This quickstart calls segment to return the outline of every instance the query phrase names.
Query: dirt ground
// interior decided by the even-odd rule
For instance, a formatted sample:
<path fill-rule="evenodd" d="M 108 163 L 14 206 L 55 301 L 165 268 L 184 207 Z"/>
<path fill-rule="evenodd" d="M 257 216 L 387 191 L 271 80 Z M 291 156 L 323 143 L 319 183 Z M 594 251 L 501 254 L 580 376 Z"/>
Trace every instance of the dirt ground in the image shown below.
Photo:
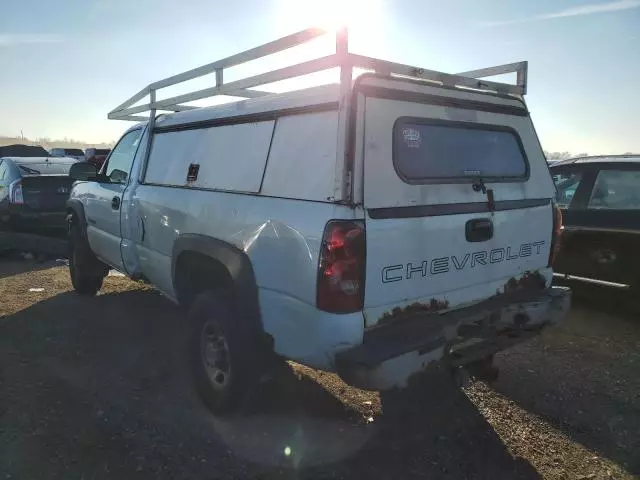
<path fill-rule="evenodd" d="M 72 293 L 66 266 L 0 261 L 0 479 L 244 479 L 316 479 L 490 478 L 625 479 L 640 475 L 640 319 L 626 307 L 627 297 L 596 289 L 579 290 L 568 322 L 498 356 L 500 379 L 491 385 L 476 381 L 461 391 L 444 373 L 434 370 L 419 388 L 384 397 L 348 387 L 333 375 L 295 366 L 275 381 L 262 386 L 243 415 L 219 420 L 206 413 L 191 390 L 183 362 L 184 313 L 149 288 L 120 277 L 108 277 L 98 298 L 83 298 Z"/>

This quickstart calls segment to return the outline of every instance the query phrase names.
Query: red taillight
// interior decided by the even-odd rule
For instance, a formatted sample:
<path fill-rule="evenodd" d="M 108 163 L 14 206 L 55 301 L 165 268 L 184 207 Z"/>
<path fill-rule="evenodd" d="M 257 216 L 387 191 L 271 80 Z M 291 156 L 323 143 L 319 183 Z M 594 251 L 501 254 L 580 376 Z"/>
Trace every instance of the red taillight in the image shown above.
<path fill-rule="evenodd" d="M 548 266 L 552 267 L 555 260 L 560 249 L 561 237 L 562 230 L 563 224 L 562 212 L 558 205 L 554 203 L 552 206 L 553 210 L 553 228 L 549 262 Z"/>
<path fill-rule="evenodd" d="M 9 187 L 9 199 L 10 203 L 15 204 L 24 204 L 23 191 L 21 181 L 20 179 L 11 183 Z"/>
<path fill-rule="evenodd" d="M 317 286 L 317 307 L 322 310 L 333 313 L 349 313 L 359 311 L 363 308 L 366 241 L 364 224 L 356 221 L 350 221 L 332 220 L 326 225 L 321 246 L 319 260 Z"/>

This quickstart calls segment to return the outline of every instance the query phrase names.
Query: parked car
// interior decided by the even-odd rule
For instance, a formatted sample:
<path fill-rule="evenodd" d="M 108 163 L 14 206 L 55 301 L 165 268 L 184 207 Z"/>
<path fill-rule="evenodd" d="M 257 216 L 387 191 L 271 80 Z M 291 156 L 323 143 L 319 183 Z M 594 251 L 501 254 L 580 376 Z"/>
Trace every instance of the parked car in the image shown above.
<path fill-rule="evenodd" d="M 46 157 L 50 155 L 49 152 L 40 146 L 36 146 L 19 144 L 13 144 L 15 145 L 0 146 L 0 157 Z"/>
<path fill-rule="evenodd" d="M 50 156 L 55 157 L 67 157 L 82 161 L 85 159 L 85 153 L 81 149 L 75 148 L 53 148 L 50 152 Z"/>
<path fill-rule="evenodd" d="M 62 235 L 66 232 L 66 204 L 73 181 L 69 176 L 69 168 L 77 161 L 67 158 L 33 157 L 1 157 L 0 162 L 0 229 L 5 232 Z"/>
<path fill-rule="evenodd" d="M 238 407 L 274 358 L 287 358 L 320 369 L 338 372 L 347 383 L 369 389 L 384 390 L 404 386 L 432 361 L 441 361 L 455 373 L 466 367 L 490 376 L 493 354 L 562 320 L 569 310 L 570 289 L 551 286 L 554 246 L 561 229 L 559 211 L 553 206 L 554 186 L 522 95 L 527 86 L 500 84 L 472 78 L 508 71 L 504 66 L 453 76 L 345 53 L 312 64 L 319 71 L 339 64 L 344 82 L 206 108 L 186 108 L 166 99 L 146 106 L 178 111 L 132 127 L 118 141 L 100 174 L 88 162 L 72 166 L 71 175 L 76 181 L 68 203 L 72 252 L 69 265 L 73 288 L 80 294 L 95 295 L 110 267 L 147 282 L 190 311 L 184 327 L 191 329 L 189 350 L 197 388 L 210 409 L 218 414 Z M 108 116 L 118 120 L 140 112 L 139 93 Z M 233 82 L 253 87 L 283 79 L 279 71 Z M 291 38 L 312 38 L 314 29 L 251 51 L 272 53 L 277 45 L 291 46 Z M 351 82 L 352 67 L 364 66 L 386 74 L 366 74 Z M 222 85 L 210 90 L 257 97 L 256 93 Z M 194 78 L 191 72 L 152 85 Z M 242 55 L 212 65 L 234 65 Z M 511 68 L 525 79 L 523 63 Z"/>
<path fill-rule="evenodd" d="M 111 150 L 110 149 L 88 148 L 85 151 L 85 160 L 90 163 L 94 164 L 98 170 L 101 168 L 104 161 L 109 154 Z"/>
<path fill-rule="evenodd" d="M 640 284 L 640 259 L 638 252 L 640 229 L 640 156 L 617 156 L 613 155 L 572 159 L 557 163 L 550 168 L 557 190 L 556 200 L 563 212 L 564 226 L 560 252 L 556 262 L 556 271 L 563 274 L 627 285 L 637 288 Z"/>

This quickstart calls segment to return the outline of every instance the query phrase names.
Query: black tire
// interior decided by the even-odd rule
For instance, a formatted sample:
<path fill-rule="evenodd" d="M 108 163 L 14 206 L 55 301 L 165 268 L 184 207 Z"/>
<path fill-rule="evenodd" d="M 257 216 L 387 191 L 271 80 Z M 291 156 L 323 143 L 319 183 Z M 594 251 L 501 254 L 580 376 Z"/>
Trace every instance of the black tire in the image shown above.
<path fill-rule="evenodd" d="M 485 381 L 489 383 L 497 381 L 499 374 L 499 369 L 494 364 L 494 356 L 493 354 L 471 363 L 466 368 L 470 375 L 476 379 Z"/>
<path fill-rule="evenodd" d="M 190 336 L 187 346 L 189 362 L 194 378 L 195 387 L 200 397 L 209 410 L 216 415 L 229 414 L 246 406 L 258 381 L 261 371 L 256 335 L 243 325 L 237 315 L 234 307 L 233 292 L 226 290 L 215 292 L 209 292 L 198 295 L 191 306 L 189 313 Z"/>
<path fill-rule="evenodd" d="M 98 259 L 91 250 L 87 240 L 74 218 L 70 218 L 69 237 L 69 268 L 71 281 L 75 291 L 79 294 L 93 296 L 100 290 L 104 278 L 108 272 L 108 267 Z"/>

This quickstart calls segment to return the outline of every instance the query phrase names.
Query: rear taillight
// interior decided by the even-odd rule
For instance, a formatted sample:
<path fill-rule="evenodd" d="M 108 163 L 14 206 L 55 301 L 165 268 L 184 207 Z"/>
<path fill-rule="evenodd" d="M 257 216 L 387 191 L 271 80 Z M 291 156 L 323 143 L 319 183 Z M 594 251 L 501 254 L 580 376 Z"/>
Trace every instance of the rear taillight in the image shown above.
<path fill-rule="evenodd" d="M 364 292 L 366 242 L 364 223 L 353 221 L 334 220 L 327 223 L 324 232 L 319 259 L 317 286 L 317 307 L 322 310 L 333 313 L 349 313 L 359 311 L 363 308 Z"/>
<path fill-rule="evenodd" d="M 24 204 L 22 185 L 21 180 L 16 180 L 10 184 L 9 189 L 9 195 L 10 203 L 15 204 Z"/>
<path fill-rule="evenodd" d="M 562 214 L 561 210 L 557 204 L 553 203 L 552 205 L 553 213 L 553 227 L 549 262 L 548 266 L 552 267 L 555 260 L 560 249 L 561 237 L 562 230 L 563 226 L 563 221 Z"/>

